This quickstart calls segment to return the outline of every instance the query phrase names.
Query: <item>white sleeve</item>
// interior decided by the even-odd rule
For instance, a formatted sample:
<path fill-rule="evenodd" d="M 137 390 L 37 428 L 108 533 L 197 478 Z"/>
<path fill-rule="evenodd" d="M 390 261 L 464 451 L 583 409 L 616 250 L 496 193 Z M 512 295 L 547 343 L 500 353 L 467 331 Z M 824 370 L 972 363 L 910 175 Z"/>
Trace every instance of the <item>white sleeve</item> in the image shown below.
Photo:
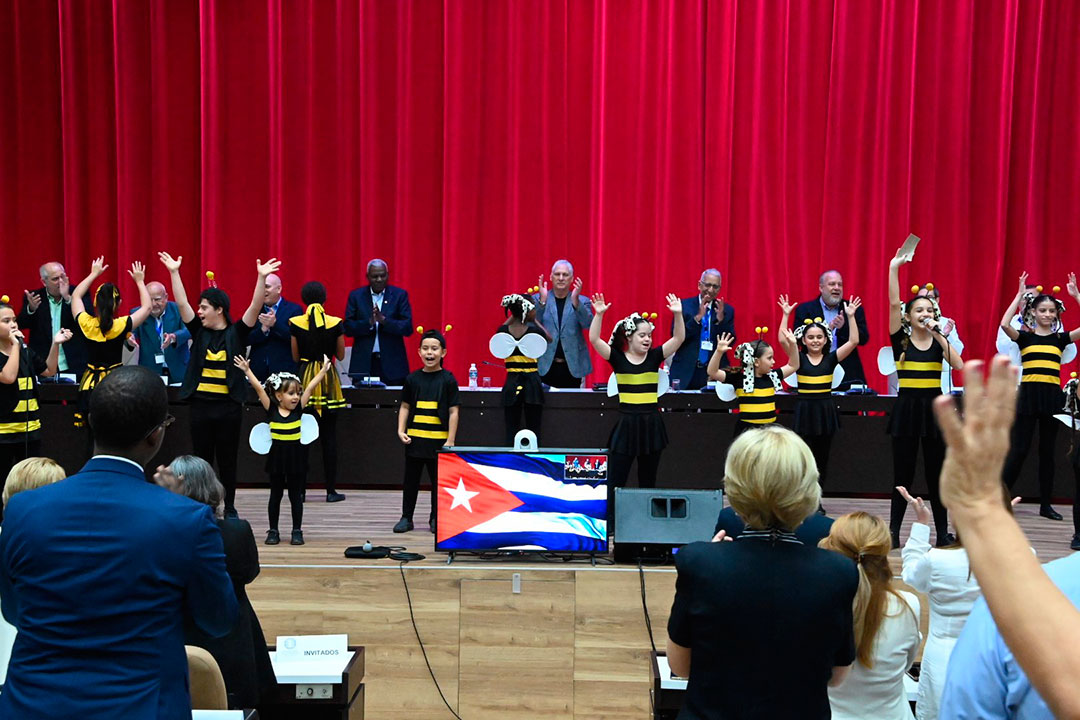
<path fill-rule="evenodd" d="M 931 581 L 932 565 L 928 555 L 931 548 L 929 542 L 930 530 L 929 526 L 916 522 L 912 526 L 910 535 L 902 550 L 902 571 L 901 576 L 903 581 L 917 591 L 925 593 L 929 591 Z"/>

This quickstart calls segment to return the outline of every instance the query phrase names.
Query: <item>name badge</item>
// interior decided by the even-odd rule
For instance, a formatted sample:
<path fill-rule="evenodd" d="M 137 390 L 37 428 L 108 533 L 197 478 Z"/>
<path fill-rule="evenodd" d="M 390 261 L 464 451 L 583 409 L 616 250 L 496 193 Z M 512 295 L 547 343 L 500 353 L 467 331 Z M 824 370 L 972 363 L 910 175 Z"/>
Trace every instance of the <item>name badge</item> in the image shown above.
<path fill-rule="evenodd" d="M 162 354 L 156 354 L 155 357 L 155 363 L 159 365 L 164 365 L 165 361 L 165 356 Z"/>
<path fill-rule="evenodd" d="M 700 344 L 700 349 L 710 352 L 714 350 L 714 343 L 710 340 L 702 340 Z"/>

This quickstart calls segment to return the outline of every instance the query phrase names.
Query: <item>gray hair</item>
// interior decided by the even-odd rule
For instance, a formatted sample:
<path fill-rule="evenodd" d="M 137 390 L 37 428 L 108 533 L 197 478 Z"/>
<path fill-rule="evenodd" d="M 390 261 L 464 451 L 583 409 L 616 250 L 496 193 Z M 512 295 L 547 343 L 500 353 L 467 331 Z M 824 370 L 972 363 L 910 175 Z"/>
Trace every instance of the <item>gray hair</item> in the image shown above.
<path fill-rule="evenodd" d="M 699 281 L 703 281 L 707 275 L 715 275 L 721 279 L 721 285 L 722 283 L 722 274 L 718 269 L 714 268 L 708 268 L 702 272 L 701 276 Z"/>
<path fill-rule="evenodd" d="M 836 274 L 842 279 L 842 275 L 839 271 L 834 269 L 830 269 L 822 273 L 819 277 L 819 286 L 823 284 L 827 275 L 832 274 Z"/>
<path fill-rule="evenodd" d="M 388 273 L 388 264 L 383 260 L 379 258 L 372 258 L 367 264 L 366 268 L 366 272 L 370 272 L 373 265 L 377 265 L 386 268 Z"/>
<path fill-rule="evenodd" d="M 39 267 L 39 276 L 42 281 L 46 280 L 49 274 L 48 266 L 55 265 L 59 266 L 62 273 L 64 270 L 63 264 L 56 261 L 50 261 L 45 263 Z"/>
<path fill-rule="evenodd" d="M 573 277 L 574 273 L 574 266 L 569 260 L 565 259 L 559 259 L 552 265 L 551 272 L 553 275 L 558 265 L 565 265 L 569 267 L 570 273 Z"/>
<path fill-rule="evenodd" d="M 171 462 L 170 468 L 180 481 L 179 493 L 191 499 L 211 507 L 217 517 L 225 494 L 223 485 L 217 478 L 211 465 L 202 458 L 191 455 L 180 455 Z"/>

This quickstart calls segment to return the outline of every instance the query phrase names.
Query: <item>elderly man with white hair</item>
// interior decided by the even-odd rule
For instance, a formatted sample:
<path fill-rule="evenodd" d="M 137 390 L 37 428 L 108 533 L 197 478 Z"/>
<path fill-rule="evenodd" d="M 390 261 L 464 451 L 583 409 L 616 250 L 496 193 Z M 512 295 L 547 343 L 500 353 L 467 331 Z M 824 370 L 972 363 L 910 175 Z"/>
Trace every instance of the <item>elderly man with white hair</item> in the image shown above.
<path fill-rule="evenodd" d="M 550 334 L 553 340 L 548 346 L 544 355 L 539 358 L 538 368 L 543 382 L 551 387 L 564 388 L 580 388 L 583 380 L 593 369 L 582 331 L 587 331 L 593 316 L 593 312 L 589 298 L 580 294 L 584 283 L 580 277 L 575 277 L 573 264 L 568 259 L 559 259 L 552 266 L 550 278 L 550 288 L 547 280 L 541 275 L 538 282 L 539 292 L 532 297 L 537 305 L 536 318 Z"/>
<path fill-rule="evenodd" d="M 258 317 L 258 324 L 248 337 L 250 348 L 249 361 L 253 372 L 260 381 L 264 381 L 272 374 L 280 372 L 298 373 L 297 365 L 292 356 L 292 340 L 289 328 L 289 320 L 304 313 L 301 306 L 284 298 L 282 294 L 282 280 L 277 274 L 271 273 L 265 278 L 263 307 Z"/>
<path fill-rule="evenodd" d="M 191 335 L 180 318 L 180 312 L 176 303 L 169 300 L 167 290 L 161 282 L 146 283 L 151 302 L 150 317 L 129 335 L 129 347 L 139 347 L 139 364 L 160 375 L 168 375 L 170 382 L 178 383 L 183 380 L 189 360 Z M 135 307 L 130 311 L 133 315 L 139 308 Z"/>
<path fill-rule="evenodd" d="M 74 331 L 76 326 L 71 308 L 71 294 L 70 283 L 64 267 L 60 262 L 51 261 L 42 265 L 38 270 L 42 286 L 33 290 L 25 290 L 23 306 L 17 317 L 18 326 L 29 333 L 28 346 L 43 358 L 48 355 L 54 335 L 62 328 Z M 77 332 L 60 349 L 58 373 L 72 374 L 80 378 L 87 366 L 87 352 L 82 334 Z"/>
<path fill-rule="evenodd" d="M 404 341 L 413 331 L 413 319 L 407 291 L 389 284 L 389 266 L 384 260 L 376 258 L 368 262 L 366 273 L 368 284 L 351 292 L 348 299 L 344 324 L 346 336 L 354 338 L 349 374 L 379 379 L 387 385 L 400 386 L 410 371 Z"/>
<path fill-rule="evenodd" d="M 719 295 L 722 284 L 721 272 L 715 268 L 708 268 L 702 272 L 698 285 L 698 293 L 693 297 L 682 299 L 682 321 L 686 329 L 684 342 L 675 353 L 670 366 L 670 376 L 673 382 L 677 380 L 681 388 L 691 390 L 703 388 L 708 380 L 706 369 L 719 337 L 726 333 L 735 338 L 735 309 Z M 721 368 L 730 366 L 730 359 L 726 353 L 721 359 Z"/>
<path fill-rule="evenodd" d="M 794 326 L 799 327 L 808 319 L 821 318 L 833 331 L 832 347 L 825 350 L 835 350 L 848 341 L 850 332 L 845 313 L 844 287 L 842 275 L 836 270 L 828 270 L 819 276 L 819 297 L 799 304 L 795 310 Z M 858 347 L 840 363 L 844 373 L 844 378 L 838 389 L 847 390 L 853 384 L 866 384 L 866 377 L 859 354 Z M 855 321 L 857 325 L 860 346 L 867 344 L 870 338 L 863 307 L 859 307 L 855 313 Z"/>

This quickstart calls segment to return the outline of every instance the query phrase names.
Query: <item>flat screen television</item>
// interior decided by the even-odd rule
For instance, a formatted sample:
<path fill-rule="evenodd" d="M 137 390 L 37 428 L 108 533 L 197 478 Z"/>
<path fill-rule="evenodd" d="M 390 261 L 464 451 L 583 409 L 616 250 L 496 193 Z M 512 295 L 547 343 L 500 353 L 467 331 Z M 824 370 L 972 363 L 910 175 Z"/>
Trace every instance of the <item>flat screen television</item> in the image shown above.
<path fill-rule="evenodd" d="M 439 453 L 435 551 L 447 552 L 527 551 L 602 554 L 607 553 L 607 457 L 603 450 L 570 450 L 523 452 L 485 448 L 458 448 Z"/>

